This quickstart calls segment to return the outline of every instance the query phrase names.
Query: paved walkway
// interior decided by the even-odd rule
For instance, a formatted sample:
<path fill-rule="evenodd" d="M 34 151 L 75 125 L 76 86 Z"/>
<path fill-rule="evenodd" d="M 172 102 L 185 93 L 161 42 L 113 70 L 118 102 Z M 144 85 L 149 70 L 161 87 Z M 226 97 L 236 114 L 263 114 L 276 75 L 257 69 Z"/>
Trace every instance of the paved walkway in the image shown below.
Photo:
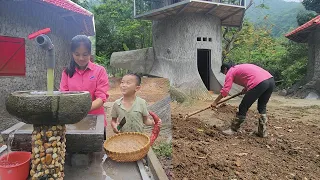
<path fill-rule="evenodd" d="M 70 165 L 66 165 L 65 168 L 65 175 L 66 173 L 65 179 L 70 180 L 112 180 L 110 179 L 117 180 L 140 180 L 142 179 L 140 174 L 139 169 L 136 163 L 118 163 L 108 158 L 102 165 L 102 159 L 104 155 L 104 151 L 100 153 L 95 153 L 90 156 L 91 162 L 89 166 L 85 167 L 71 167 Z"/>

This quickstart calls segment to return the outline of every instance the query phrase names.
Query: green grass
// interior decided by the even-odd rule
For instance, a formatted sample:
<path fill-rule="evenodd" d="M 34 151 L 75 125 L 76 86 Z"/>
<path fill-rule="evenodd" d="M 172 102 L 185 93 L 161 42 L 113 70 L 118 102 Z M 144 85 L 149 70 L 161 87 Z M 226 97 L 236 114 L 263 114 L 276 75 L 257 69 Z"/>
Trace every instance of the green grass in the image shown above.
<path fill-rule="evenodd" d="M 157 144 L 156 143 L 153 147 L 153 150 L 158 157 L 171 157 L 172 153 L 172 145 L 171 143 L 161 142 Z"/>

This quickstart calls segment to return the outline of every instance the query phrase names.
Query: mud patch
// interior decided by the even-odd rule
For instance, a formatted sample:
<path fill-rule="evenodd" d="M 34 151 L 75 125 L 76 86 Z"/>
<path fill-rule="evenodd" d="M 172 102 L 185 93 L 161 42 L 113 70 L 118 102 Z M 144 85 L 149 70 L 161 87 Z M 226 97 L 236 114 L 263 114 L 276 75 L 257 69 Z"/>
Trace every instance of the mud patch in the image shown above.
<path fill-rule="evenodd" d="M 223 127 L 217 127 L 203 123 L 201 119 L 195 118 L 191 118 L 184 120 L 177 115 L 172 115 L 173 131 L 173 175 L 174 179 L 270 179 L 320 179 L 320 132 L 318 127 L 304 124 L 287 118 L 277 118 L 270 114 L 269 119 L 268 128 L 269 134 L 268 138 L 262 138 L 256 137 L 253 133 L 257 128 L 258 114 L 252 111 L 248 112 L 247 120 L 243 125 L 241 133 L 234 136 L 225 136 L 220 133 L 220 130 L 228 126 L 231 120 L 235 115 L 237 108 L 229 105 L 221 106 L 217 111 L 212 111 L 213 116 L 220 118 L 226 123 Z"/>

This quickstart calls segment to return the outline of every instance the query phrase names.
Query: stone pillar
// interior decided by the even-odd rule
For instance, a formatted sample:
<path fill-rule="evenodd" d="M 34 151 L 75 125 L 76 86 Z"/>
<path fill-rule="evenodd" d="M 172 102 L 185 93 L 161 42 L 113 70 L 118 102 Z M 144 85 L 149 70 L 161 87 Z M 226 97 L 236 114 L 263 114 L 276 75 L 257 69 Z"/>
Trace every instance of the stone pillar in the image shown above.
<path fill-rule="evenodd" d="M 320 27 L 318 26 L 314 33 L 314 39 L 313 37 L 314 45 L 314 66 L 315 64 L 314 69 L 314 80 L 319 80 L 320 78 Z"/>
<path fill-rule="evenodd" d="M 31 161 L 32 163 L 30 173 L 32 180 L 35 180 L 44 178 L 50 180 L 63 180 L 64 176 L 64 168 L 66 148 L 66 140 L 65 136 L 66 132 L 66 125 L 48 126 L 38 126 L 34 125 L 34 129 L 32 135 L 32 156 Z"/>

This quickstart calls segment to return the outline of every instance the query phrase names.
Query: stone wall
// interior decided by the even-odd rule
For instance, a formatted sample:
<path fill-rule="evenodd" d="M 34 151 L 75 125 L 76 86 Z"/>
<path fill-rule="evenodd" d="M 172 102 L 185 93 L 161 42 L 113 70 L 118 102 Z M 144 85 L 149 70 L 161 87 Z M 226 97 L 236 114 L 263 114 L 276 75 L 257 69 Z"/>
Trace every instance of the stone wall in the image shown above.
<path fill-rule="evenodd" d="M 308 38 L 308 56 L 307 73 L 304 79 L 300 82 L 296 84 L 292 87 L 286 92 L 284 94 L 290 97 L 304 98 L 309 99 L 320 99 L 320 27 L 317 28 L 317 29 L 310 33 L 309 37 Z"/>
<path fill-rule="evenodd" d="M 152 67 L 154 60 L 154 51 L 152 47 L 148 48 L 146 48 L 135 50 L 128 51 L 116 52 L 112 53 L 110 60 L 110 66 L 129 70 L 135 73 L 138 73 L 149 74 L 152 68 Z"/>
<path fill-rule="evenodd" d="M 317 80 L 320 78 L 320 27 L 318 27 L 315 31 L 311 33 L 308 44 L 309 46 L 309 54 L 308 71 L 308 79 Z"/>
<path fill-rule="evenodd" d="M 316 81 L 315 86 L 315 88 L 319 96 L 319 100 L 320 98 L 320 26 L 318 26 L 317 31 L 315 33 L 315 37 L 314 39 L 316 44 L 315 45 L 315 57 L 314 55 L 315 59 L 315 73 L 314 80 Z"/>
<path fill-rule="evenodd" d="M 0 77 L 0 129 L 1 131 L 18 122 L 8 114 L 5 109 L 5 99 L 8 93 L 21 90 L 46 90 L 46 52 L 39 48 L 35 42 L 27 39 L 28 35 L 41 29 L 47 28 L 51 28 L 51 31 L 48 35 L 52 40 L 55 47 L 56 55 L 55 82 L 55 87 L 59 87 L 59 84 L 62 70 L 69 62 L 71 57 L 69 51 L 69 44 L 72 37 L 77 34 L 77 27 L 70 28 L 70 25 L 73 26 L 72 22 L 67 22 L 58 16 L 60 15 L 38 3 L 34 3 L 31 1 L 19 1 L 15 2 L 6 1 L 1 2 L 0 11 L 0 36 L 7 36 L 25 38 L 26 46 L 26 77 Z"/>
<path fill-rule="evenodd" d="M 307 77 L 306 75 L 307 84 L 305 84 L 303 88 L 302 88 L 305 92 L 302 97 L 304 98 L 308 98 L 315 99 L 313 98 L 320 99 L 320 48 L 320 27 L 318 26 L 316 30 L 315 30 L 310 34 L 308 43 L 309 49 L 309 53 L 307 71 Z"/>

